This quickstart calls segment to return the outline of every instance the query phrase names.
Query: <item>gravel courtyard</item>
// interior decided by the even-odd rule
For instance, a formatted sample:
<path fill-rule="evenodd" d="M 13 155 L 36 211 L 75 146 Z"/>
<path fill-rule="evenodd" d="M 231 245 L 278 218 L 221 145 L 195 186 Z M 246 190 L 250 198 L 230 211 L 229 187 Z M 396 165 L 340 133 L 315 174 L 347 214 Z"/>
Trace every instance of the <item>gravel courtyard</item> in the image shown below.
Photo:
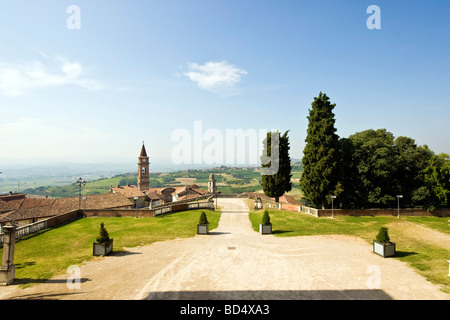
<path fill-rule="evenodd" d="M 384 259 L 372 253 L 372 246 L 357 238 L 340 236 L 276 237 L 272 235 L 262 235 L 252 230 L 248 215 L 248 209 L 242 199 L 219 199 L 219 204 L 222 208 L 222 215 L 217 229 L 211 230 L 209 235 L 198 235 L 192 238 L 158 242 L 142 247 L 130 248 L 110 256 L 97 258 L 87 262 L 72 273 L 58 276 L 24 290 L 15 285 L 0 288 L 0 299 L 74 299 L 78 300 L 105 299 L 230 299 L 234 300 L 247 299 L 443 299 L 450 300 L 450 295 L 442 293 L 438 287 L 425 280 L 402 262 L 394 259 Z M 78 279 L 79 284 L 72 279 Z"/>

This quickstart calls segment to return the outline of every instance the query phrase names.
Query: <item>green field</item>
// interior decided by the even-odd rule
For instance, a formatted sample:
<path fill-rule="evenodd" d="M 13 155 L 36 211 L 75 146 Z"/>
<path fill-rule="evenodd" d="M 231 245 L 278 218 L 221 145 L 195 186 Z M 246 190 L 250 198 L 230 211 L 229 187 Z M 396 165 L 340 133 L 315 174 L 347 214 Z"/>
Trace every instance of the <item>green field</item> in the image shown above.
<path fill-rule="evenodd" d="M 448 227 L 448 218 L 430 217 L 403 217 L 399 219 L 395 217 L 354 217 L 348 216 L 332 218 L 317 218 L 304 214 L 280 210 L 269 210 L 274 235 L 279 237 L 339 234 L 359 237 L 371 244 L 381 226 L 388 226 L 391 241 L 396 243 L 397 259 L 405 262 L 432 283 L 442 285 L 443 292 L 450 293 L 450 277 L 448 277 L 448 260 L 450 256 L 450 241 L 435 236 L 434 230 L 450 237 L 450 227 Z M 259 223 L 262 217 L 263 210 L 256 212 L 250 212 L 250 219 L 254 230 L 259 232 Z"/>
<path fill-rule="evenodd" d="M 110 237 L 114 239 L 114 252 L 120 251 L 132 247 L 149 244 L 155 242 L 196 236 L 196 227 L 202 210 L 192 210 L 159 216 L 154 218 L 141 218 L 137 219 L 132 217 L 108 218 L 86 218 L 52 228 L 46 229 L 17 241 L 15 249 L 16 279 L 19 284 L 27 286 L 46 280 L 55 275 L 66 273 L 67 267 L 71 265 L 78 265 L 92 258 L 92 245 L 99 233 L 100 223 L 104 223 Z M 207 215 L 211 229 L 217 228 L 220 217 L 220 211 L 203 210 Z M 4 252 L 1 248 L 0 255 Z"/>
<path fill-rule="evenodd" d="M 260 172 L 252 168 L 223 168 L 219 170 L 193 170 L 173 172 L 155 173 L 150 174 L 150 188 L 185 186 L 186 185 L 197 184 L 201 188 L 206 189 L 208 180 L 211 173 L 215 175 L 216 182 L 220 192 L 228 194 L 235 194 L 245 192 L 255 192 L 261 189 L 260 182 Z M 103 194 L 109 192 L 111 186 L 137 185 L 137 174 L 123 174 L 108 178 L 100 179 L 92 181 L 87 181 L 86 185 L 82 190 L 83 195 Z M 23 189 L 22 192 L 29 194 L 40 195 L 47 195 L 53 198 L 78 196 L 78 189 L 74 183 L 69 184 L 52 186 L 50 185 L 40 187 Z"/>

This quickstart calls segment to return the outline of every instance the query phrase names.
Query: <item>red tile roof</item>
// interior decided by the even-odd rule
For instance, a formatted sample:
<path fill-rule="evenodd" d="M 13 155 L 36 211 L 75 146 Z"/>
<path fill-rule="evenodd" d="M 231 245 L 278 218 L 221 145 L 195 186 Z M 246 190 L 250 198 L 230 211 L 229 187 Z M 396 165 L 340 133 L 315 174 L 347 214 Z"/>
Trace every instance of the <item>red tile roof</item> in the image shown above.
<path fill-rule="evenodd" d="M 71 198 L 48 199 L 26 198 L 26 201 L 22 198 L 22 206 L 10 211 L 0 214 L 0 222 L 6 222 L 12 220 L 22 220 L 49 217 L 79 209 L 79 197 L 69 197 Z M 97 209 L 118 208 L 129 207 L 133 205 L 133 202 L 123 195 L 110 193 L 108 194 L 104 194 L 83 196 L 81 200 L 81 209 Z"/>
<path fill-rule="evenodd" d="M 145 192 L 145 193 L 149 199 L 153 201 L 162 200 L 165 198 L 160 194 L 159 193 L 148 190 L 148 191 Z"/>
<path fill-rule="evenodd" d="M 133 185 L 129 185 L 127 186 L 123 186 L 111 187 L 111 193 L 114 193 L 121 194 L 127 197 L 127 198 L 140 197 L 145 197 L 145 193 L 140 190 L 137 186 Z"/>

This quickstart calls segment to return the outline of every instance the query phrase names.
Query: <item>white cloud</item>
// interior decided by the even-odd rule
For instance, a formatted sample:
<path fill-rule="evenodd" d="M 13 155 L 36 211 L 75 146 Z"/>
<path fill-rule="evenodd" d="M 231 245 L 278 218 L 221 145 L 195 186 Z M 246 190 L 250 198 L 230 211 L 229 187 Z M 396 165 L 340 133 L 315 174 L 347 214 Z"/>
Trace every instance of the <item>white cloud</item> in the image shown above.
<path fill-rule="evenodd" d="M 238 68 L 225 61 L 217 62 L 210 61 L 202 65 L 195 63 L 189 63 L 188 65 L 189 71 L 182 73 L 192 81 L 196 83 L 199 88 L 211 91 L 216 93 L 228 95 L 237 93 L 233 88 L 241 81 L 241 75 L 246 75 L 247 71 Z"/>
<path fill-rule="evenodd" d="M 72 62 L 60 57 L 55 60 L 53 65 L 49 64 L 45 65 L 40 61 L 34 61 L 20 65 L 0 63 L 0 93 L 6 96 L 20 96 L 26 94 L 31 90 L 42 89 L 56 86 L 69 85 L 73 85 L 90 90 L 100 90 L 105 86 L 95 80 L 82 77 L 84 73 L 83 66 L 78 62 Z"/>

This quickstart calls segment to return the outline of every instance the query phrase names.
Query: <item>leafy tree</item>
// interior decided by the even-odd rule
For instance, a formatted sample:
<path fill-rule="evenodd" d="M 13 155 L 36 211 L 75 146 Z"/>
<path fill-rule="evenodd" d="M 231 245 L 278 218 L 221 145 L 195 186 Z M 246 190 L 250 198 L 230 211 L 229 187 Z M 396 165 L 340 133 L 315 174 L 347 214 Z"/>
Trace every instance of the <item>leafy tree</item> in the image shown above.
<path fill-rule="evenodd" d="M 305 141 L 306 143 L 303 153 L 302 163 L 304 168 L 303 174 L 300 180 L 300 185 L 305 196 L 311 201 L 313 206 L 324 208 L 331 194 L 335 193 L 338 179 L 339 146 L 338 142 L 339 138 L 336 132 L 335 125 L 335 120 L 333 110 L 336 104 L 331 104 L 327 95 L 320 92 L 319 96 L 314 98 L 311 109 L 309 110 L 307 136 Z"/>
<path fill-rule="evenodd" d="M 425 170 L 434 154 L 427 146 L 416 146 L 415 142 L 413 139 L 406 137 L 399 137 L 395 139 L 394 146 L 395 152 L 397 152 L 397 168 L 395 173 L 395 177 L 397 184 L 397 189 L 403 196 L 403 206 L 418 207 L 428 208 L 433 206 L 431 194 L 425 184 Z"/>
<path fill-rule="evenodd" d="M 262 175 L 261 182 L 262 187 L 265 194 L 270 197 L 274 197 L 276 202 L 279 202 L 279 198 L 286 192 L 288 192 L 292 189 L 291 176 L 292 178 L 291 169 L 291 163 L 289 153 L 290 148 L 288 134 L 288 130 L 281 137 L 279 131 L 275 132 L 268 132 L 265 140 L 263 153 L 261 159 L 263 169 L 264 168 L 276 167 L 278 164 L 278 169 L 277 173 L 270 175 Z M 265 164 L 263 159 L 272 155 L 272 150 L 271 139 L 272 135 L 278 135 L 279 141 L 279 154 L 278 159 L 271 159 L 277 163 L 270 162 Z"/>
<path fill-rule="evenodd" d="M 341 159 L 339 178 L 340 204 L 344 208 L 391 207 L 396 205 L 396 195 L 403 194 L 402 207 L 417 207 L 431 209 L 444 206 L 448 197 L 445 174 L 445 155 L 438 157 L 426 146 L 417 146 L 414 139 L 401 136 L 395 139 L 393 134 L 384 129 L 375 130 L 371 129 L 353 134 L 347 139 L 339 139 Z M 436 194 L 441 194 L 440 199 Z"/>
<path fill-rule="evenodd" d="M 428 163 L 428 165 L 424 171 L 425 173 L 425 184 L 431 194 L 432 200 L 433 205 L 438 208 L 450 207 L 450 162 L 449 155 L 444 153 L 440 153 L 442 154 L 432 156 Z"/>
<path fill-rule="evenodd" d="M 339 208 L 358 208 L 363 201 L 364 197 L 362 191 L 363 190 L 362 182 L 359 176 L 354 157 L 355 148 L 350 139 L 346 138 L 340 138 L 339 143 L 338 183 L 335 196 L 338 196 L 339 201 L 337 203 Z"/>
<path fill-rule="evenodd" d="M 402 190 L 398 190 L 398 182 L 395 178 L 395 173 L 397 169 L 397 157 L 393 147 L 394 143 L 394 135 L 385 129 L 380 129 L 376 130 L 370 129 L 354 134 L 349 137 L 353 145 L 353 158 L 359 179 L 358 186 L 360 194 L 358 206 L 363 208 L 370 207 L 389 207 L 395 204 L 396 196 Z"/>

